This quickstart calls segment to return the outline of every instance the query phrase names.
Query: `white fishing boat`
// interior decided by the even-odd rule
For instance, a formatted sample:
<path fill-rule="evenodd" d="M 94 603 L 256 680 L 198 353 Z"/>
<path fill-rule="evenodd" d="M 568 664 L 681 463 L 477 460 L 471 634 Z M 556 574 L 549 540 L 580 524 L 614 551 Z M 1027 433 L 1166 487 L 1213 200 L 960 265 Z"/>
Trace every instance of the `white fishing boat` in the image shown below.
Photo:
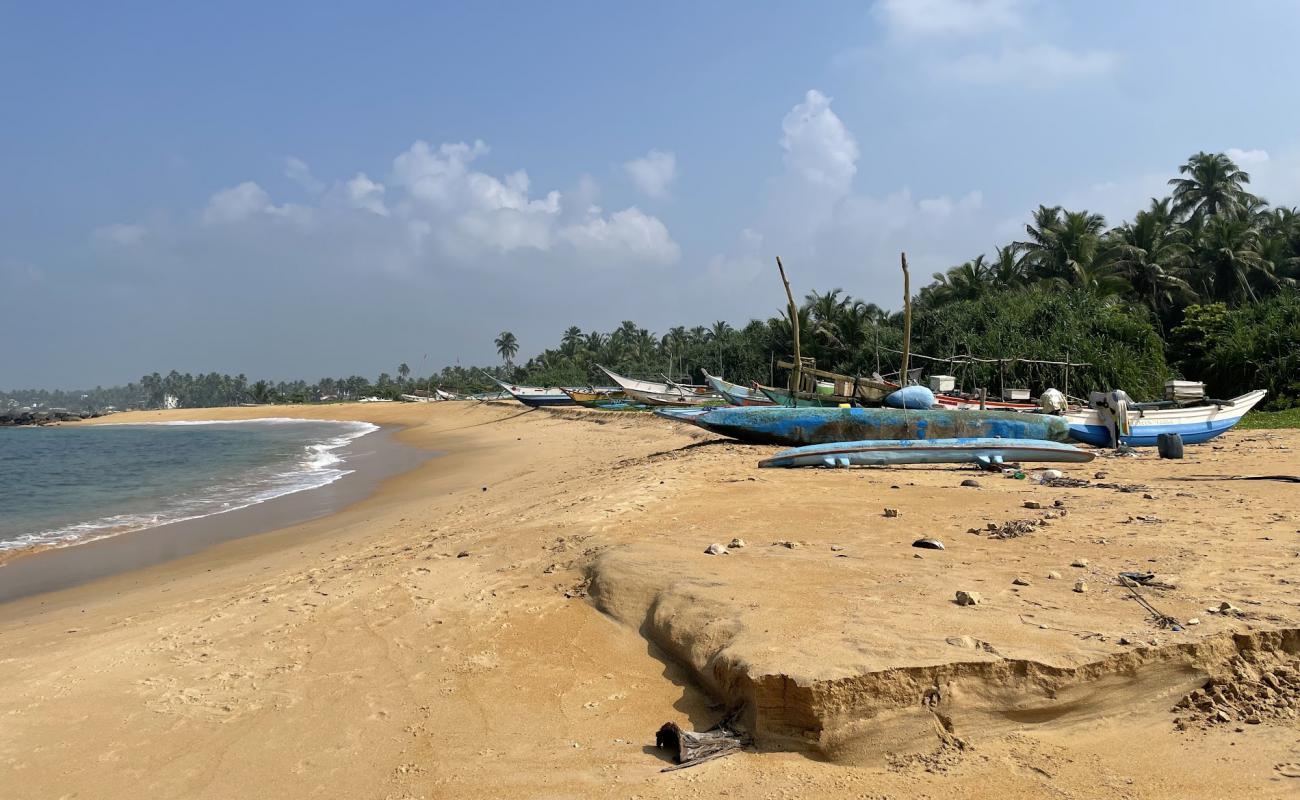
<path fill-rule="evenodd" d="M 1064 416 L 1069 424 L 1071 439 L 1102 447 L 1115 445 L 1116 433 L 1120 443 L 1130 446 L 1156 446 L 1159 434 L 1177 433 L 1187 445 L 1205 442 L 1227 431 L 1266 396 L 1266 390 L 1256 390 L 1224 402 L 1207 401 L 1202 405 L 1181 406 L 1171 403 L 1143 404 L 1128 403 L 1108 404 L 1103 395 L 1093 401 L 1092 407 L 1066 412 Z"/>
<path fill-rule="evenodd" d="M 660 406 L 697 406 L 723 403 L 723 397 L 705 387 L 667 382 L 661 383 L 624 377 L 602 366 L 597 365 L 603 371 L 631 397 L 647 405 Z"/>
<path fill-rule="evenodd" d="M 487 376 L 497 383 L 516 400 L 530 407 L 576 405 L 573 399 L 559 387 L 547 387 L 525 386 L 506 383 L 491 376 Z"/>
<path fill-rule="evenodd" d="M 733 405 L 742 406 L 768 406 L 775 405 L 774 401 L 758 389 L 753 389 L 718 378 L 702 370 L 707 383 Z"/>

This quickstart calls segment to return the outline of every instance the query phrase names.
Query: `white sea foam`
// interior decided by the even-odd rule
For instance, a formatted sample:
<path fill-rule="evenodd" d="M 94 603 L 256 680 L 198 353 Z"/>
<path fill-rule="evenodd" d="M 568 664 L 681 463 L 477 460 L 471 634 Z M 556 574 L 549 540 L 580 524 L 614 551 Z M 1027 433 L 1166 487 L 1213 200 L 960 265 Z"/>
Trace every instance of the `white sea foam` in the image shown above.
<path fill-rule="evenodd" d="M 253 471 L 246 479 L 233 484 L 215 486 L 199 496 L 173 499 L 168 509 L 143 513 L 115 515 L 22 535 L 8 540 L 0 540 L 0 552 L 37 547 L 60 547 L 80 544 L 124 533 L 193 520 L 250 507 L 283 496 L 326 486 L 354 472 L 345 468 L 345 460 L 337 451 L 361 437 L 378 430 L 380 426 L 358 421 L 307 420 L 288 418 L 261 418 L 245 420 L 215 421 L 174 421 L 131 423 L 109 423 L 115 425 L 195 426 L 245 424 L 301 424 L 306 423 L 346 426 L 346 432 L 306 445 L 294 469 L 284 470 L 282 465 L 264 467 Z"/>

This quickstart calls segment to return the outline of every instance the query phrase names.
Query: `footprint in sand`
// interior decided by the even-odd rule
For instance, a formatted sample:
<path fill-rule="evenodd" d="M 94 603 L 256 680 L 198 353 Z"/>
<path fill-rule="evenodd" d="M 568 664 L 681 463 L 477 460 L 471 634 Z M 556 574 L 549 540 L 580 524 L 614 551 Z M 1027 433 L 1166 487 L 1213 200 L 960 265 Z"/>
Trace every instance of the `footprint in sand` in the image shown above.
<path fill-rule="evenodd" d="M 1281 776 L 1289 778 L 1300 778 L 1300 763 L 1283 763 L 1275 766 L 1275 769 Z"/>

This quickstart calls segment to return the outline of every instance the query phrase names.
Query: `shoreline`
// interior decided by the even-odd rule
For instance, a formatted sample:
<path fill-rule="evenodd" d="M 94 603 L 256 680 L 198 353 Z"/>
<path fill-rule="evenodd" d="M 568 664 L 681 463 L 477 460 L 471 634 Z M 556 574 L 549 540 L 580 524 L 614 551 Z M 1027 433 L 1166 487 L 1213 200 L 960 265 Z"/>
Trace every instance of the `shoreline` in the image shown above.
<path fill-rule="evenodd" d="M 64 545 L 44 545 L 0 553 L 0 604 L 72 587 L 192 555 L 223 542 L 268 533 L 305 522 L 328 517 L 371 496 L 384 480 L 414 469 L 439 454 L 402 444 L 395 439 L 402 426 L 379 426 L 335 449 L 348 473 L 327 484 L 296 490 L 237 508 L 148 527 L 124 531 Z M 175 424 L 180 421 L 132 423 L 101 422 L 105 425 L 144 425 Z"/>

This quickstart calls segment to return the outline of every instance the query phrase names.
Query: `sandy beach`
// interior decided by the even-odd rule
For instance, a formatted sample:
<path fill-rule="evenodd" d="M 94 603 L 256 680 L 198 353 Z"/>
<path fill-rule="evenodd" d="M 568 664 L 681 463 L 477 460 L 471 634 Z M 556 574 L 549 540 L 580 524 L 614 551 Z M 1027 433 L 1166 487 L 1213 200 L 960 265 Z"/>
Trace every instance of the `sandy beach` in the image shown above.
<path fill-rule="evenodd" d="M 1179 479 L 1203 475 L 1300 474 L 1300 435 L 1293 431 L 1235 431 L 1176 460 L 1106 457 L 1062 470 L 1085 486 L 1051 487 L 955 467 L 831 470 L 757 470 L 755 463 L 780 448 L 743 445 L 649 415 L 526 409 L 514 403 L 275 406 L 274 416 L 365 421 L 398 428 L 397 442 L 438 454 L 333 515 L 220 543 L 174 560 L 0 605 L 0 796 L 19 798 L 857 797 L 1150 798 L 1295 797 L 1300 788 L 1300 511 L 1294 483 Z M 674 773 L 652 744 L 664 721 L 704 730 L 735 707 L 756 739 L 751 750 Z M 105 421 L 248 419 L 268 415 L 262 407 L 123 413 Z M 1163 628 L 1116 578 L 1120 571 L 1153 572 L 1161 585 L 1138 593 L 1182 629 Z M 997 539 L 987 526 L 1028 519 L 1022 535 Z M 746 545 L 716 557 L 704 548 L 739 537 Z M 941 539 L 943 551 L 912 548 L 919 536 Z M 980 593 L 979 605 L 958 606 L 957 590 Z"/>

